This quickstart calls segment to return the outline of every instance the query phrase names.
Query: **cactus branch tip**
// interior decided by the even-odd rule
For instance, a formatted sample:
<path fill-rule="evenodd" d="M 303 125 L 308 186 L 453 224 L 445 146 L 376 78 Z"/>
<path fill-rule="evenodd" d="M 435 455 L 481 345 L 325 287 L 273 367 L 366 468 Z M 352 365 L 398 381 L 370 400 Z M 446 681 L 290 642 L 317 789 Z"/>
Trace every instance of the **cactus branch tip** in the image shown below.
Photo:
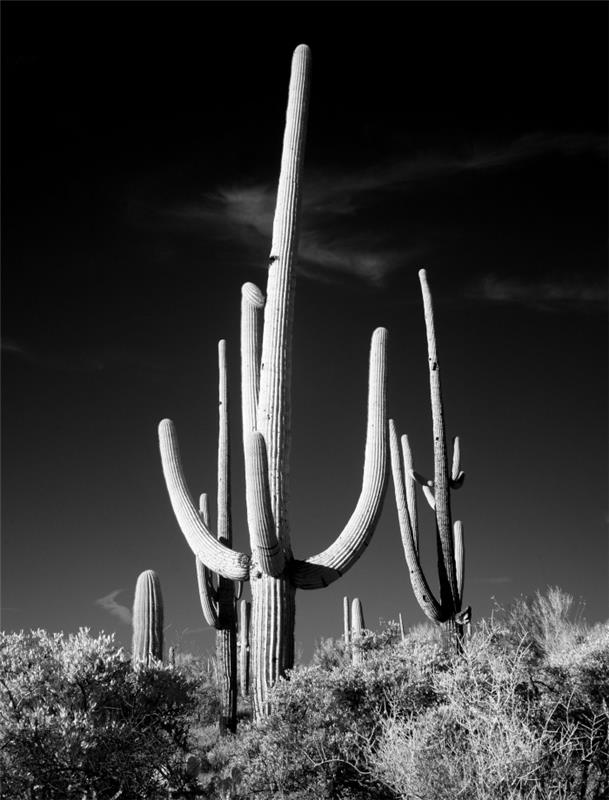
<path fill-rule="evenodd" d="M 246 282 L 242 287 L 242 297 L 255 307 L 260 308 L 264 307 L 265 301 L 264 296 L 261 290 L 254 284 L 250 282 Z"/>

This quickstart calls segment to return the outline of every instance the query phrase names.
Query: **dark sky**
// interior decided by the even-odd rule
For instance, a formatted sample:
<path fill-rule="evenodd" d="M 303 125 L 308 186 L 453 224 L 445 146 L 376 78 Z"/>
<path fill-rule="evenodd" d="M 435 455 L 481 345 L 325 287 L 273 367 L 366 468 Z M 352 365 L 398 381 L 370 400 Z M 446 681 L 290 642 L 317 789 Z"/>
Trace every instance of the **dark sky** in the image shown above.
<path fill-rule="evenodd" d="M 193 558 L 174 520 L 160 470 L 156 428 L 163 416 L 176 421 L 191 491 L 216 493 L 217 341 L 226 337 L 231 372 L 235 546 L 246 550 L 239 400 L 239 287 L 249 279 L 264 288 L 292 50 L 303 41 L 312 48 L 313 70 L 294 340 L 291 528 L 295 555 L 303 558 L 326 547 L 345 525 L 359 493 L 363 455 L 368 345 L 374 326 L 390 329 L 389 409 L 401 432 L 410 433 L 418 470 L 431 474 L 433 464 L 424 325 L 417 270 L 426 266 L 434 295 L 448 433 L 461 435 L 466 484 L 454 497 L 454 514 L 464 522 L 467 554 L 465 598 L 478 618 L 489 614 L 493 604 L 554 584 L 584 600 L 589 621 L 607 618 L 609 572 L 607 478 L 607 3 L 201 2 L 2 2 L 3 154 L 2 627 L 111 630 L 129 644 L 128 613 L 137 576 L 145 568 L 158 570 L 165 599 L 168 642 L 201 653 L 214 644 L 199 609 Z M 298 593 L 296 640 L 305 659 L 317 638 L 341 633 L 342 595 L 360 596 L 371 628 L 401 612 L 410 625 L 424 620 L 410 589 L 390 485 L 380 524 L 367 552 L 344 578 L 323 591 Z M 431 511 L 422 532 L 425 569 L 437 585 Z"/>

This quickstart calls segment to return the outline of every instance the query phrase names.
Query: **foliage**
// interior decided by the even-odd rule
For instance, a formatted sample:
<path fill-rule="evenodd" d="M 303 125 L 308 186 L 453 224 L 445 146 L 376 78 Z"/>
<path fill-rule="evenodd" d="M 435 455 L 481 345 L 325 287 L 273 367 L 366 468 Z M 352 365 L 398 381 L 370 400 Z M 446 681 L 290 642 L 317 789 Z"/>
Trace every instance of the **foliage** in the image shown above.
<path fill-rule="evenodd" d="M 572 619 L 573 600 L 556 589 L 497 611 L 488 622 L 481 621 L 458 654 L 437 626 L 423 625 L 412 629 L 402 642 L 398 627 L 390 622 L 379 634 L 367 630 L 361 639 L 362 663 L 352 663 L 350 649 L 341 639 L 321 641 L 310 665 L 297 667 L 271 691 L 272 714 L 253 726 L 244 707 L 237 734 L 220 738 L 217 723 L 217 693 L 209 667 L 187 655 L 178 655 L 175 668 L 154 667 L 133 672 L 126 657 L 114 647 L 111 637 L 91 638 L 85 630 L 71 638 L 39 632 L 3 636 L 0 679 L 3 789 L 7 798 L 90 800 L 167 797 L 168 786 L 174 787 L 173 798 L 201 796 L 214 800 L 257 798 L 261 800 L 510 800 L 599 800 L 609 795 L 609 625 L 586 626 L 581 619 Z"/>
<path fill-rule="evenodd" d="M 2 797 L 33 800 L 99 798 L 146 798 L 167 797 L 167 786 L 185 787 L 193 781 L 184 775 L 184 761 L 188 748 L 189 717 L 197 702 L 198 681 L 159 663 L 133 671 L 126 654 L 115 646 L 113 636 L 103 635 L 92 637 L 86 628 L 74 635 L 49 634 L 42 630 L 25 633 L 0 633 L 0 781 Z"/>

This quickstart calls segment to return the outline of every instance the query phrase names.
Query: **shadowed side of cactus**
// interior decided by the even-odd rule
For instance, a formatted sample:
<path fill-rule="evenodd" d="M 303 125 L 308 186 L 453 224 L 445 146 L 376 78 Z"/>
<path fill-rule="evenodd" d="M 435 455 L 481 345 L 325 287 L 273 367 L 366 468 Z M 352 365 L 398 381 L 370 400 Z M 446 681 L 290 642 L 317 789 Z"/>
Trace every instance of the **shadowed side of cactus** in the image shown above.
<path fill-rule="evenodd" d="M 443 406 L 432 299 L 425 270 L 419 270 L 419 276 L 423 299 L 427 341 L 434 449 L 434 479 L 428 480 L 414 470 L 412 453 L 407 435 L 401 438 L 401 450 L 394 420 L 389 420 L 390 454 L 398 517 L 404 552 L 414 593 L 421 608 L 430 620 L 442 625 L 460 641 L 471 617 L 471 608 L 462 609 L 464 562 L 463 527 L 460 521 L 452 523 L 450 492 L 462 486 L 466 474 L 460 468 L 460 446 L 459 437 L 454 438 L 452 463 L 450 467 L 447 452 Z M 419 552 L 419 532 L 416 493 L 416 484 L 420 485 L 435 518 L 440 596 L 436 599 L 423 572 Z"/>
<path fill-rule="evenodd" d="M 163 654 L 163 604 L 160 583 L 157 573 L 152 570 L 146 570 L 139 575 L 136 585 L 133 609 L 132 663 L 134 667 L 143 665 L 149 666 L 156 660 L 161 661 Z"/>
<path fill-rule="evenodd" d="M 159 425 L 160 448 L 165 479 L 176 518 L 191 549 L 208 569 L 233 581 L 251 580 L 252 614 L 250 637 L 250 662 L 254 716 L 258 719 L 270 713 L 269 689 L 294 663 L 295 590 L 322 588 L 341 577 L 363 553 L 375 529 L 385 495 L 387 471 L 386 368 L 386 329 L 378 328 L 373 334 L 370 350 L 367 424 L 362 483 L 359 498 L 344 529 L 324 551 L 305 560 L 294 559 L 291 546 L 287 506 L 290 440 L 290 399 L 292 326 L 303 160 L 310 77 L 310 50 L 302 44 L 294 51 L 270 255 L 266 299 L 258 288 L 248 283 L 243 286 L 241 314 L 242 402 L 247 514 L 251 556 L 226 547 L 201 519 L 191 499 L 181 467 L 175 429 L 169 419 Z"/>

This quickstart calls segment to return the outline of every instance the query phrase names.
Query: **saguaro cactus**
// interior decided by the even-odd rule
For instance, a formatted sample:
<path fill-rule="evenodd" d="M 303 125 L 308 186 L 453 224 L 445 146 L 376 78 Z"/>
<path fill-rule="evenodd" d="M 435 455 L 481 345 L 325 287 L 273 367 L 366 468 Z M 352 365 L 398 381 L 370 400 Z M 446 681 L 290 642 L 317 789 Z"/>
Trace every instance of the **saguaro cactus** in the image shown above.
<path fill-rule="evenodd" d="M 136 585 L 133 609 L 132 663 L 134 667 L 141 665 L 150 665 L 153 660 L 162 660 L 163 652 L 163 604 L 160 583 L 157 573 L 152 570 L 146 570 L 139 575 Z"/>
<path fill-rule="evenodd" d="M 463 586 L 464 553 L 462 524 L 458 521 L 452 526 L 449 490 L 460 488 L 466 475 L 460 469 L 460 445 L 458 436 L 454 438 L 452 466 L 449 470 L 439 369 L 432 300 L 425 270 L 420 270 L 419 275 L 422 292 L 427 336 L 434 447 L 434 480 L 427 480 L 414 470 L 412 454 L 407 435 L 401 438 L 401 453 L 394 421 L 389 420 L 391 463 L 397 508 L 403 547 L 414 593 L 424 613 L 434 622 L 444 624 L 460 638 L 471 615 L 471 608 L 461 611 Z M 435 598 L 423 573 L 419 555 L 419 537 L 416 492 L 416 482 L 421 485 L 425 496 L 435 515 L 437 539 L 440 601 Z"/>
<path fill-rule="evenodd" d="M 352 654 L 352 661 L 354 664 L 361 663 L 363 659 L 363 655 L 360 644 L 363 630 L 365 629 L 365 625 L 363 613 L 363 607 L 360 598 L 353 598 L 351 606 L 351 632 Z"/>
<path fill-rule="evenodd" d="M 209 625 L 216 629 L 216 664 L 220 695 L 220 711 L 219 724 L 220 734 L 236 731 L 237 692 L 237 649 L 236 630 L 237 624 L 235 590 L 235 582 L 220 575 L 214 575 L 195 554 L 195 564 L 201 605 L 204 616 Z M 218 475 L 217 482 L 217 537 L 227 548 L 232 546 L 231 506 L 230 501 L 230 460 L 229 403 L 225 339 L 218 343 L 219 387 Z M 204 526 L 210 528 L 210 521 L 207 494 L 200 495 L 199 511 Z"/>
<path fill-rule="evenodd" d="M 291 344 L 294 291 L 294 263 L 296 254 L 310 74 L 310 50 L 302 44 L 294 52 L 268 274 L 266 304 L 260 290 L 249 282 L 242 289 L 242 401 L 246 486 L 246 500 L 251 556 L 231 549 L 218 540 L 200 518 L 184 481 L 173 422 L 165 419 L 160 425 L 160 445 L 165 478 L 175 515 L 189 545 L 207 567 L 230 580 L 250 580 L 252 594 L 251 657 L 254 713 L 257 718 L 269 712 L 268 690 L 285 671 L 293 666 L 295 589 L 320 589 L 340 577 L 360 556 L 373 533 L 384 499 L 387 470 L 386 401 L 385 397 L 386 331 L 380 327 L 373 333 L 370 356 L 367 429 L 362 490 L 354 511 L 342 532 L 326 550 L 305 560 L 294 559 L 290 541 L 287 503 L 290 414 Z M 259 333 L 263 306 L 265 315 L 261 342 Z"/>

